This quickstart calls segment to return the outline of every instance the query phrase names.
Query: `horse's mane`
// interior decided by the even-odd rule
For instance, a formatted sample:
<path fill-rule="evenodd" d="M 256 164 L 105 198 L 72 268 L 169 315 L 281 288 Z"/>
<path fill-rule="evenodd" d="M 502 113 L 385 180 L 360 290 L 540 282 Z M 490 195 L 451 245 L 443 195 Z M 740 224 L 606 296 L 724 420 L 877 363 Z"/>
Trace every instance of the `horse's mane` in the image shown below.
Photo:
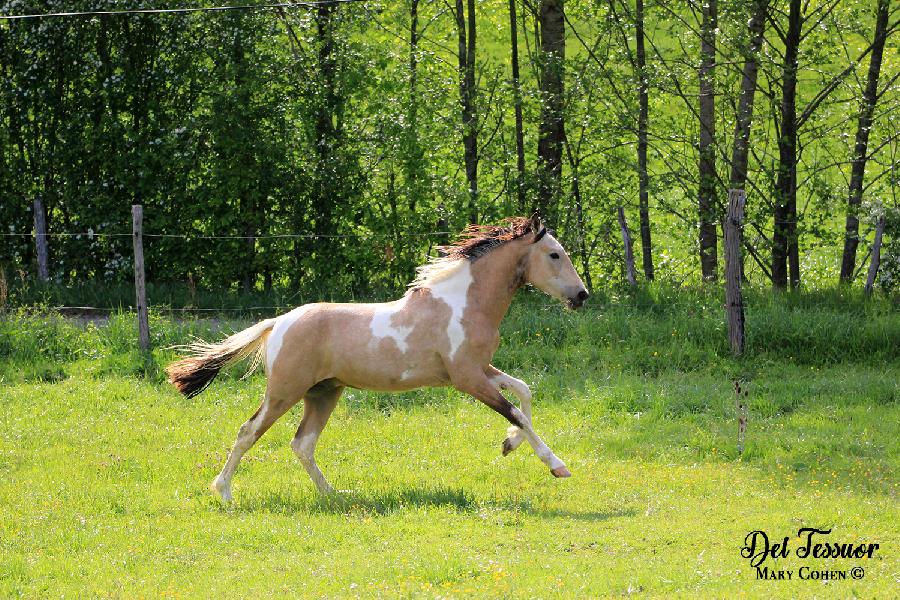
<path fill-rule="evenodd" d="M 502 225 L 468 225 L 457 237 L 453 243 L 437 247 L 439 255 L 416 269 L 417 276 L 408 286 L 414 290 L 425 284 L 440 279 L 453 272 L 465 261 L 472 261 L 511 241 L 522 237 L 530 232 L 530 220 L 526 217 L 511 217 L 504 220 Z"/>

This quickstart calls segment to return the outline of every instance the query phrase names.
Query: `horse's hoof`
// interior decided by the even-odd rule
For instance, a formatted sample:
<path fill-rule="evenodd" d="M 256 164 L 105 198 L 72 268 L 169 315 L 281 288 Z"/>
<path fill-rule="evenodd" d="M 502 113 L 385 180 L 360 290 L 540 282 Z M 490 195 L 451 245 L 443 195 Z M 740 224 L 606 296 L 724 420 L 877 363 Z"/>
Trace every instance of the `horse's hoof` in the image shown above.
<path fill-rule="evenodd" d="M 551 470 L 551 472 L 555 478 L 565 478 L 573 476 L 566 466 L 564 465 Z"/>
<path fill-rule="evenodd" d="M 512 452 L 515 448 L 512 443 L 510 438 L 505 438 L 502 444 L 502 456 L 506 456 Z"/>
<path fill-rule="evenodd" d="M 231 502 L 232 498 L 230 487 L 218 477 L 209 486 L 211 491 L 215 494 L 220 497 L 223 502 Z"/>

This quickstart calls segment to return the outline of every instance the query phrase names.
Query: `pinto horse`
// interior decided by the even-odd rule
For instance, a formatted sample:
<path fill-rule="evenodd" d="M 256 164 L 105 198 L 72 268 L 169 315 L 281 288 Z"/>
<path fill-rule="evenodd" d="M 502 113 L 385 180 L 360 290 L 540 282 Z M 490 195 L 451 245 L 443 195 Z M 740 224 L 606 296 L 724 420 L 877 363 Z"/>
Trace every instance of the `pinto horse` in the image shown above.
<path fill-rule="evenodd" d="M 314 460 L 315 445 L 345 387 L 394 392 L 426 387 L 452 386 L 491 407 L 511 423 L 501 449 L 505 456 L 527 440 L 555 477 L 569 477 L 571 473 L 532 428 L 531 393 L 526 384 L 489 364 L 499 344 L 499 327 L 517 290 L 528 283 L 578 309 L 589 295 L 564 249 L 536 218 L 508 218 L 502 226 L 469 226 L 453 245 L 442 247 L 442 256 L 418 268 L 417 276 L 402 299 L 385 303 L 318 303 L 304 305 L 276 318 L 265 320 L 216 344 L 198 342 L 188 346 L 191 355 L 168 366 L 169 381 L 188 398 L 202 392 L 223 367 L 253 356 L 252 367 L 263 362 L 268 380 L 262 405 L 240 429 L 230 455 L 210 487 L 226 502 L 231 499 L 231 479 L 244 453 L 284 414 L 302 398 L 304 402 L 303 416 L 291 446 L 322 495 L 334 492 Z M 520 400 L 521 410 L 508 401 L 500 390 L 509 390 Z"/>

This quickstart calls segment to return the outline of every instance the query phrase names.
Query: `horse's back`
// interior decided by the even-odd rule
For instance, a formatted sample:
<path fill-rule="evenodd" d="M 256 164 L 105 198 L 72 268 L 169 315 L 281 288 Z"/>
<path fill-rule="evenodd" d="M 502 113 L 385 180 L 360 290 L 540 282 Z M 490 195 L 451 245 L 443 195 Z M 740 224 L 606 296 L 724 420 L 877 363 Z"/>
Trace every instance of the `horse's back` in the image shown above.
<path fill-rule="evenodd" d="M 277 318 L 268 342 L 267 359 L 270 379 L 289 379 L 301 373 L 314 380 L 310 385 L 326 379 L 335 379 L 351 387 L 387 391 L 398 391 L 446 383 L 446 373 L 434 342 L 434 332 L 427 321 L 427 306 L 410 305 L 409 296 L 386 303 L 319 303 L 305 305 Z"/>

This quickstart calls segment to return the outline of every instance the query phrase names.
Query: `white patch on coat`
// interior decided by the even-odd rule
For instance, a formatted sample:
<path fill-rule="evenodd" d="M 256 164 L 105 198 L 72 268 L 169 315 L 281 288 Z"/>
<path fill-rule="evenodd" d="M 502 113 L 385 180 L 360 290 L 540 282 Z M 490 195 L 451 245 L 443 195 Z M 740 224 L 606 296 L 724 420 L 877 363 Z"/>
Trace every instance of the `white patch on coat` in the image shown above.
<path fill-rule="evenodd" d="M 403 381 L 411 377 L 413 373 L 413 369 L 406 369 L 400 376 L 400 380 Z"/>
<path fill-rule="evenodd" d="M 276 318 L 272 331 L 267 341 L 266 354 L 266 372 L 270 373 L 283 342 L 284 333 L 301 317 L 308 311 L 311 305 L 304 305 Z"/>
<path fill-rule="evenodd" d="M 391 320 L 405 307 L 406 296 L 398 301 L 376 305 L 375 310 L 370 323 L 370 329 L 374 339 L 372 343 L 377 344 L 380 339 L 385 338 L 389 338 L 393 339 L 402 353 L 405 353 L 408 347 L 406 339 L 413 330 L 413 326 L 400 326 L 391 324 Z"/>
<path fill-rule="evenodd" d="M 462 320 L 467 304 L 467 296 L 468 290 L 473 281 L 470 262 L 463 259 L 458 267 L 444 277 L 432 282 L 427 283 L 425 287 L 430 290 L 432 297 L 445 303 L 451 308 L 451 315 L 448 321 L 446 331 L 450 344 L 450 358 L 452 359 L 464 340 L 465 336 Z"/>

